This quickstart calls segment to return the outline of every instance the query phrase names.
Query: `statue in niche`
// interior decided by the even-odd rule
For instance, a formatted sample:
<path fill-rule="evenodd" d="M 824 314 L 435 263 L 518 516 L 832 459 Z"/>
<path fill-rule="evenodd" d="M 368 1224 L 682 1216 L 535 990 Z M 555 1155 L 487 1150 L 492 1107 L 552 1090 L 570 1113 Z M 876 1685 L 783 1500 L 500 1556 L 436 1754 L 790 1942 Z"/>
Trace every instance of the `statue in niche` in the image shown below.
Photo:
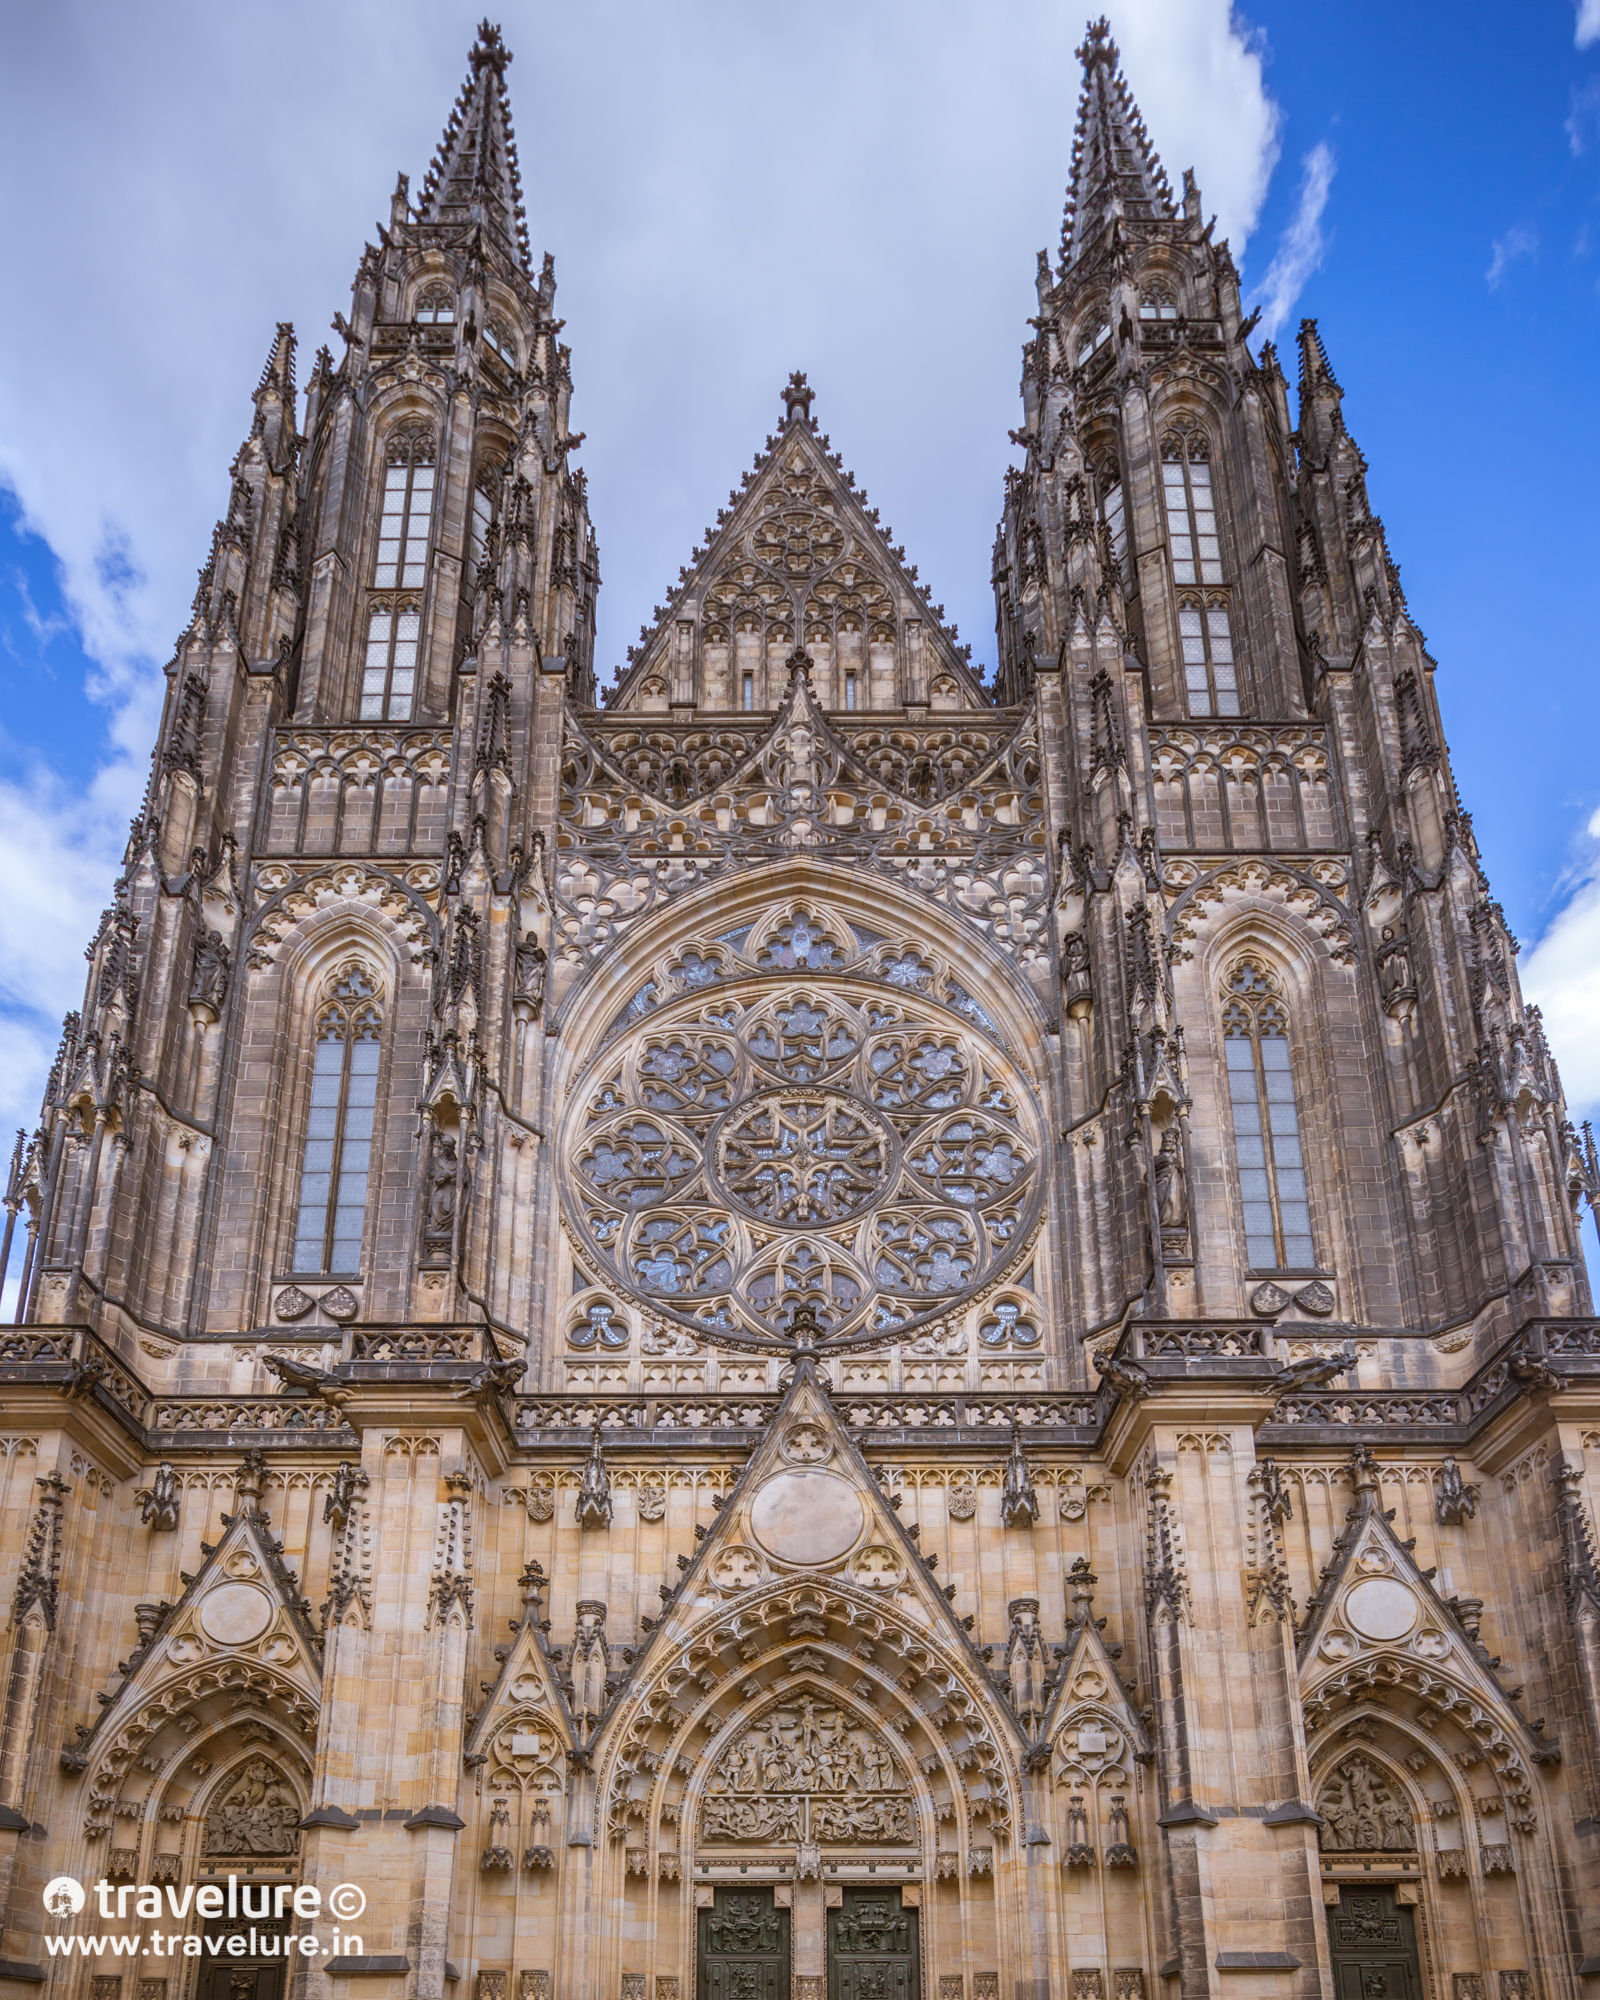
<path fill-rule="evenodd" d="M 538 942 L 534 933 L 530 930 L 516 947 L 514 972 L 513 1007 L 515 1017 L 520 1021 L 530 1021 L 539 1018 L 544 1002 L 548 972 L 548 955 Z"/>
<path fill-rule="evenodd" d="M 1011 1627 L 1005 1658 L 1005 1670 L 1014 1713 L 1027 1724 L 1035 1724 L 1043 1714 L 1046 1700 L 1046 1659 L 1039 1619 L 1039 1599 L 1029 1597 L 1013 1600 L 1008 1607 Z"/>
<path fill-rule="evenodd" d="M 206 1821 L 204 1850 L 209 1856 L 293 1855 L 298 1849 L 299 1802 L 276 1766 L 258 1757 L 245 1766 L 236 1786 L 214 1806 Z"/>
<path fill-rule="evenodd" d="M 584 1601 L 576 1606 L 577 1628 L 571 1659 L 571 1707 L 575 1722 L 586 1735 L 596 1726 L 606 1707 L 609 1666 L 609 1650 L 605 1635 L 606 1606 L 602 1602 Z"/>
<path fill-rule="evenodd" d="M 225 999 L 231 964 L 231 955 L 227 944 L 220 934 L 201 922 L 196 932 L 188 1002 L 190 1008 L 202 1021 L 213 1022 L 219 1018 Z"/>
<path fill-rule="evenodd" d="M 1187 1228 L 1187 1195 L 1180 1140 L 1176 1123 L 1168 1125 L 1163 1135 L 1154 1165 L 1154 1187 L 1159 1220 L 1163 1230 L 1180 1231 Z"/>
<path fill-rule="evenodd" d="M 430 1253 L 448 1253 L 453 1243 L 459 1179 L 459 1157 L 457 1140 L 450 1134 L 435 1131 L 430 1146 L 427 1174 L 426 1205 L 423 1235 L 425 1248 Z"/>

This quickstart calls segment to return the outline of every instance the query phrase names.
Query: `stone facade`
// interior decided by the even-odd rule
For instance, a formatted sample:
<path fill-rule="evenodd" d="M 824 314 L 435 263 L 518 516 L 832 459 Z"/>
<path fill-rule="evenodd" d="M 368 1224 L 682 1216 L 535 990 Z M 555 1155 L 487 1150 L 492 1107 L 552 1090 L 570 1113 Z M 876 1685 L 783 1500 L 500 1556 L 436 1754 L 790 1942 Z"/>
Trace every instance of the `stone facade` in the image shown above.
<path fill-rule="evenodd" d="M 556 2000 L 851 1991 L 956 2000 L 1330 1994 L 1573 1995 L 1600 1960 L 1600 1347 L 1576 1227 L 1597 1175 L 1575 1138 L 1451 777 L 1424 640 L 1405 603 L 1316 327 L 1301 327 L 1298 417 L 1271 345 L 1252 358 L 1229 253 L 1163 177 L 1100 26 L 1091 33 L 1061 258 L 1044 256 L 995 565 L 1001 664 L 989 689 L 820 429 L 805 379 L 600 707 L 591 660 L 598 575 L 550 264 L 530 264 L 498 32 L 484 28 L 432 170 L 361 258 L 339 364 L 323 349 L 302 397 L 280 327 L 170 682 L 149 792 L 5 1209 L 24 1307 L 0 1342 L 0 1562 L 8 1610 L 0 1768 L 0 1985 L 136 2000 L 272 2000 L 276 1961 L 57 1960 L 45 1882 L 360 1884 L 368 1905 L 335 1953 L 292 1962 L 296 1993 Z M 195 1930 L 127 1914 L 116 1935 Z"/>

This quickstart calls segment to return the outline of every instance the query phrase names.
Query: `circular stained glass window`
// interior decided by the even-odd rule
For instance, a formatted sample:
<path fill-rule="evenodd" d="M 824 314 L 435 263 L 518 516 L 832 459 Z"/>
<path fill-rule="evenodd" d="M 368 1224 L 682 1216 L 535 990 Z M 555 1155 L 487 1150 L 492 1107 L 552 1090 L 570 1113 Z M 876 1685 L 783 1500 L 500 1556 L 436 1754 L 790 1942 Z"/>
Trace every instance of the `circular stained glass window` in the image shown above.
<path fill-rule="evenodd" d="M 1042 1198 L 1038 1118 L 1026 1085 L 1001 1054 L 960 1019 L 914 990 L 893 998 L 809 980 L 803 985 L 697 995 L 653 1012 L 604 1053 L 571 1103 L 562 1153 L 567 1214 L 587 1257 L 652 1309 L 703 1334 L 779 1331 L 804 1306 L 828 1333 L 909 1331 L 997 1281 L 1028 1246 Z"/>

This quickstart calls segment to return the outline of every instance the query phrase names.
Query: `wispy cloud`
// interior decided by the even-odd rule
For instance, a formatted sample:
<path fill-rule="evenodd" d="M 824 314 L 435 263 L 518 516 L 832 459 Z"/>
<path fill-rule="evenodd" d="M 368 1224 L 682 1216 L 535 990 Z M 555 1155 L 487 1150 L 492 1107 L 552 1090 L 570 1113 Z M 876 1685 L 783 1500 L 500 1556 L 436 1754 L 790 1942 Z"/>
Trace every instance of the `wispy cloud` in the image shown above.
<path fill-rule="evenodd" d="M 1600 0 L 1578 0 L 1575 40 L 1578 48 L 1583 49 L 1600 40 Z"/>
<path fill-rule="evenodd" d="M 1255 297 L 1266 336 L 1274 339 L 1287 320 L 1308 278 L 1321 265 L 1327 246 L 1322 224 L 1336 168 L 1336 157 L 1326 142 L 1318 142 L 1304 158 L 1302 180 L 1295 213 L 1286 229 Z"/>
<path fill-rule="evenodd" d="M 1600 131 L 1600 79 L 1594 79 L 1572 93 L 1570 113 L 1565 125 L 1571 150 L 1575 156 L 1582 154 Z M 1595 0 L 1596 7 L 1600 10 L 1600 0 Z"/>
<path fill-rule="evenodd" d="M 1515 225 L 1493 241 L 1491 262 L 1485 273 L 1486 281 L 1491 289 L 1497 289 L 1507 269 L 1514 262 L 1523 258 L 1531 258 L 1537 253 L 1539 242 L 1537 232 Z M 1600 0 L 1595 0 L 1595 5 L 1600 6 Z"/>
<path fill-rule="evenodd" d="M 1576 861 L 1567 874 L 1567 900 L 1536 945 L 1521 959 L 1520 976 L 1526 997 L 1541 1007 L 1549 1038 L 1559 1058 L 1568 1102 L 1575 1117 L 1600 1117 L 1600 981 L 1600 810 L 1595 811 L 1580 834 Z"/>

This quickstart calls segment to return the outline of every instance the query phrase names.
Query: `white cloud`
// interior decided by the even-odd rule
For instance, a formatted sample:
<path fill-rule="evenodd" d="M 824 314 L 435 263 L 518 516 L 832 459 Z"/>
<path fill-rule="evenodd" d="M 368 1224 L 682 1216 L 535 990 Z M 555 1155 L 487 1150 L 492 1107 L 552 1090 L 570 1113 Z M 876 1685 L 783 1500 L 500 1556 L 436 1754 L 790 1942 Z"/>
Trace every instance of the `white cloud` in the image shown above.
<path fill-rule="evenodd" d="M 1541 1008 L 1547 1035 L 1559 1066 L 1573 1119 L 1600 1118 L 1600 810 L 1595 811 L 1581 835 L 1579 858 L 1567 878 L 1570 885 L 1566 902 L 1535 946 L 1523 955 L 1519 970 L 1525 997 Z"/>
<path fill-rule="evenodd" d="M 1582 49 L 1590 46 L 1600 39 L 1600 0 L 1578 0 L 1575 40 L 1577 48 Z"/>
<path fill-rule="evenodd" d="M 788 13 L 720 0 L 607 0 L 571 9 L 507 0 L 502 15 L 534 251 L 554 251 L 603 564 L 601 666 L 612 666 L 779 414 L 778 387 L 798 365 L 818 389 L 817 415 L 981 656 L 993 643 L 989 559 L 1038 246 L 1057 244 L 1072 141 L 1083 14 L 1049 0 L 818 0 L 798 38 Z M 144 779 L 166 655 L 188 606 L 276 321 L 297 322 L 303 379 L 403 167 L 417 188 L 461 80 L 480 9 L 419 0 L 286 0 L 270 10 L 176 0 L 155 9 L 62 0 L 11 15 L 0 81 L 0 171 L 18 198 L 0 205 L 0 266 L 14 275 L 15 308 L 0 316 L 0 474 L 59 560 L 110 723 L 103 770 L 82 795 L 47 772 L 0 785 L 0 1003 L 31 1010 L 36 1058 L 49 1020 L 80 1000 L 83 946 L 109 890 Z M 1279 114 L 1263 83 L 1261 55 L 1222 0 L 1123 0 L 1111 9 L 1128 76 L 1176 190 L 1193 164 L 1208 208 L 1241 257 L 1276 161 Z"/>
<path fill-rule="evenodd" d="M 1255 297 L 1262 313 L 1262 328 L 1266 337 L 1275 338 L 1288 319 L 1304 285 L 1323 260 L 1327 244 L 1321 226 L 1336 168 L 1336 159 L 1330 147 L 1320 140 L 1304 158 L 1302 181 L 1296 209 Z"/>
<path fill-rule="evenodd" d="M 1537 232 L 1515 225 L 1493 241 L 1491 262 L 1485 273 L 1486 280 L 1491 289 L 1498 288 L 1506 270 L 1512 262 L 1535 255 L 1538 248 Z"/>

